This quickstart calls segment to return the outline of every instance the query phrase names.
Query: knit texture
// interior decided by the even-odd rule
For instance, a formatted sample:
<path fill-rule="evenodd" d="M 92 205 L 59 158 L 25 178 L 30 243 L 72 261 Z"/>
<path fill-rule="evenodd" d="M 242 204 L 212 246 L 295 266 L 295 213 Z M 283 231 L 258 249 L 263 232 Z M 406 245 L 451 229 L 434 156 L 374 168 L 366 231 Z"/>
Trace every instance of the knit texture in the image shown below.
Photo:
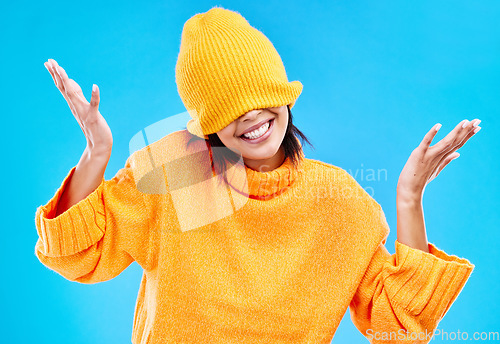
<path fill-rule="evenodd" d="M 209 134 L 217 132 L 250 110 L 288 105 L 292 108 L 303 89 L 302 83 L 298 81 L 289 82 L 282 59 L 272 43 L 262 32 L 255 28 L 238 12 L 218 7 L 214 7 L 204 13 L 198 13 L 185 22 L 182 33 L 180 48 L 175 70 L 178 92 L 191 118 L 187 124 L 187 130 L 194 135 L 207 139 Z"/>
<path fill-rule="evenodd" d="M 131 155 L 122 169 L 110 180 L 103 179 L 95 191 L 54 219 L 55 207 L 76 166 L 71 169 L 50 201 L 36 210 L 35 221 L 39 236 L 35 246 L 35 255 L 44 265 L 69 280 L 91 284 L 113 279 L 135 260 L 144 270 L 137 298 L 131 339 L 133 344 L 189 343 L 330 343 L 347 309 L 355 326 L 373 343 L 399 342 L 426 343 L 430 340 L 387 341 L 372 338 L 377 333 L 422 333 L 434 331 L 461 291 L 475 267 L 467 259 L 448 254 L 429 242 L 429 253 L 395 242 L 396 253 L 391 255 L 384 246 L 390 230 L 381 207 L 343 168 L 304 157 L 295 171 L 289 160 L 274 170 L 266 172 L 255 171 L 245 166 L 249 195 L 267 196 L 266 200 L 247 197 L 245 203 L 220 219 L 186 231 L 182 230 L 183 207 L 197 207 L 198 203 L 179 190 L 195 187 L 183 179 L 174 180 L 170 170 L 173 165 L 153 160 L 167 147 L 185 150 L 183 164 L 190 160 L 202 172 L 198 152 L 205 143 L 201 139 L 185 147 L 192 134 L 182 130 L 173 133 Z M 221 194 L 220 207 L 225 206 L 222 198 L 232 193 Z"/>

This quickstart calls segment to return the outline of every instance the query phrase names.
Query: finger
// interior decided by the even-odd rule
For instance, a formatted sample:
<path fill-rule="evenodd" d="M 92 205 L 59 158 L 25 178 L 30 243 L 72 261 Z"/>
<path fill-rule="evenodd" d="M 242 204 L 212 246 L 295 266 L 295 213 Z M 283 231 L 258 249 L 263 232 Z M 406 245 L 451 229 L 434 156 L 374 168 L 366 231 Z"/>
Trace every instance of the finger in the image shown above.
<path fill-rule="evenodd" d="M 54 80 L 54 82 L 57 88 L 61 91 L 61 82 L 60 82 L 53 64 L 51 63 L 53 62 L 48 62 L 49 70 Z"/>
<path fill-rule="evenodd" d="M 49 61 L 48 63 L 51 74 L 53 77 L 55 81 L 55 83 L 57 87 L 69 105 L 72 111 L 74 107 L 71 103 L 71 101 L 66 93 L 64 86 L 61 80 L 59 75 L 56 70 L 52 62 Z"/>
<path fill-rule="evenodd" d="M 478 132 L 481 128 L 482 127 L 478 126 L 472 129 L 471 127 L 471 129 L 467 135 L 462 141 L 456 148 L 455 150 L 457 150 L 463 146 L 468 140 Z"/>
<path fill-rule="evenodd" d="M 464 145 L 471 136 L 474 135 L 474 131 L 475 127 L 472 125 L 476 123 L 476 122 L 479 123 L 480 121 L 478 118 L 466 123 L 464 128 L 459 132 L 457 136 L 453 142 L 449 147 L 445 148 L 443 152 L 446 156 L 451 153 L 457 150 Z"/>
<path fill-rule="evenodd" d="M 81 129 L 85 136 L 87 136 L 83 122 L 79 116 L 77 110 L 71 101 L 69 101 L 68 104 L 74 117 L 78 123 Z"/>
<path fill-rule="evenodd" d="M 437 167 L 431 174 L 427 182 L 428 183 L 438 176 L 439 174 L 442 170 L 450 161 L 455 159 L 459 157 L 461 153 L 455 152 L 451 154 L 442 159 Z"/>
<path fill-rule="evenodd" d="M 74 97 L 75 99 L 74 91 L 67 75 L 64 71 L 64 74 L 60 66 L 56 66 L 55 69 L 59 78 L 61 81 L 64 88 L 64 90 L 67 96 L 73 101 L 75 100 Z"/>
<path fill-rule="evenodd" d="M 59 66 L 58 65 L 57 69 L 62 80 L 65 86 L 65 89 L 68 95 L 68 96 L 78 109 L 82 105 L 87 105 L 90 103 L 86 99 L 83 93 L 81 88 L 75 80 L 69 78 L 63 67 Z"/>
<path fill-rule="evenodd" d="M 435 125 L 434 125 L 432 129 L 429 131 L 427 133 L 424 137 L 420 144 L 420 147 L 426 149 L 430 146 L 431 143 L 438 131 L 441 127 L 441 124 L 439 123 Z"/>
<path fill-rule="evenodd" d="M 48 59 L 50 63 L 51 63 L 54 68 L 54 69 L 60 65 L 53 59 Z"/>
<path fill-rule="evenodd" d="M 67 102 L 74 117 L 77 121 L 83 132 L 85 133 L 85 131 L 83 123 L 78 114 L 79 113 L 77 108 L 70 98 L 68 96 L 66 91 L 65 90 L 64 85 L 61 80 L 61 77 L 57 71 L 55 67 L 52 59 L 49 59 L 48 65 L 51 72 L 51 74 L 56 81 L 56 85 L 57 85 L 60 91 Z"/>
<path fill-rule="evenodd" d="M 79 110 L 71 100 L 66 95 L 65 98 L 70 109 L 74 117 L 78 123 L 85 135 L 85 127 L 82 120 L 79 115 Z"/>
<path fill-rule="evenodd" d="M 473 132 L 474 130 L 480 122 L 480 120 L 476 118 L 469 122 L 468 122 L 458 136 L 457 141 L 456 139 L 457 146 L 461 144 L 463 145 L 466 141 L 469 138 L 474 134 Z"/>
<path fill-rule="evenodd" d="M 72 79 L 68 79 L 67 84 L 69 89 L 75 97 L 73 101 L 80 105 L 88 106 L 90 104 L 89 103 L 86 99 L 79 85 Z"/>
<path fill-rule="evenodd" d="M 56 85 L 65 98 L 67 98 L 66 96 L 66 92 L 64 86 L 64 85 L 59 74 L 56 69 L 56 66 L 52 63 L 50 63 L 52 72 L 54 77 L 56 80 Z"/>
<path fill-rule="evenodd" d="M 93 111 L 93 112 L 97 112 L 100 100 L 100 94 L 98 86 L 95 84 L 93 84 L 91 99 L 90 106 Z"/>
<path fill-rule="evenodd" d="M 44 65 L 48 71 L 51 76 L 53 80 L 57 87 L 57 83 L 54 75 L 53 74 L 51 67 L 48 62 L 45 62 Z"/>
<path fill-rule="evenodd" d="M 61 91 L 67 100 L 68 99 L 72 99 L 74 102 L 72 88 L 72 84 L 68 82 L 69 79 L 67 75 L 60 65 L 59 66 L 55 60 L 51 59 L 48 59 L 52 66 L 52 69 L 58 82 L 58 85 Z"/>
<path fill-rule="evenodd" d="M 72 108 L 74 116 L 77 120 L 82 128 L 82 131 L 85 127 L 85 123 L 87 120 L 87 118 L 82 118 L 81 115 L 87 112 L 86 106 L 89 104 L 83 95 L 80 87 L 73 79 L 69 79 L 65 71 L 61 66 L 56 66 L 57 73 L 61 79 L 64 86 L 65 92 L 68 102 Z"/>
<path fill-rule="evenodd" d="M 431 147 L 434 148 L 440 151 L 444 151 L 448 149 L 449 149 L 449 147 L 453 145 L 453 143 L 462 130 L 464 130 L 463 125 L 468 122 L 467 118 L 459 123 L 458 123 L 455 128 L 451 131 L 442 139 L 434 145 Z"/>
<path fill-rule="evenodd" d="M 92 91 L 92 93 L 90 105 L 90 111 L 88 112 L 88 116 L 86 120 L 87 124 L 92 124 L 96 122 L 98 119 L 98 108 L 100 100 L 100 94 L 98 86 L 95 84 L 93 84 Z"/>
<path fill-rule="evenodd" d="M 446 159 L 447 159 L 451 156 L 461 155 L 459 154 L 461 153 L 455 152 L 462 146 L 458 146 L 450 149 L 444 152 L 438 152 L 437 155 L 437 159 L 439 159 L 439 160 L 435 165 L 434 169 L 433 174 L 436 173 L 436 177 L 437 176 L 443 163 L 446 164 Z"/>
<path fill-rule="evenodd" d="M 56 84 L 61 93 L 69 105 L 72 110 L 75 108 L 74 104 L 67 91 L 66 86 L 62 81 L 61 75 L 60 74 L 57 69 L 57 65 L 56 67 L 52 62 L 51 65 L 51 69 L 55 79 L 56 79 Z"/>

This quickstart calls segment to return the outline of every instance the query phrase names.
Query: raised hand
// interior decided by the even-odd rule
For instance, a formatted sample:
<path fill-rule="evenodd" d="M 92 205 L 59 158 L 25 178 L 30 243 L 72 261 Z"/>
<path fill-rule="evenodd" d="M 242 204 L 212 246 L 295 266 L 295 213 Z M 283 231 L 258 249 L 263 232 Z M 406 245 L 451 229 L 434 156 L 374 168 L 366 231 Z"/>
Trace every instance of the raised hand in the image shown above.
<path fill-rule="evenodd" d="M 421 200 L 426 185 L 437 176 L 450 161 L 456 158 L 461 154 L 455 151 L 460 148 L 475 134 L 482 128 L 477 125 L 481 122 L 478 118 L 472 121 L 463 120 L 445 137 L 433 146 L 430 145 L 441 125 L 436 125 L 426 134 L 418 147 L 413 150 L 399 177 L 397 189 L 399 199 Z"/>
<path fill-rule="evenodd" d="M 88 153 L 110 157 L 113 142 L 110 128 L 98 109 L 100 98 L 99 88 L 94 83 L 90 103 L 86 100 L 81 88 L 74 80 L 69 78 L 65 70 L 57 64 L 56 60 L 50 59 L 44 64 L 51 75 L 55 84 L 67 102 L 75 118 L 79 124 L 87 140 L 87 149 Z"/>

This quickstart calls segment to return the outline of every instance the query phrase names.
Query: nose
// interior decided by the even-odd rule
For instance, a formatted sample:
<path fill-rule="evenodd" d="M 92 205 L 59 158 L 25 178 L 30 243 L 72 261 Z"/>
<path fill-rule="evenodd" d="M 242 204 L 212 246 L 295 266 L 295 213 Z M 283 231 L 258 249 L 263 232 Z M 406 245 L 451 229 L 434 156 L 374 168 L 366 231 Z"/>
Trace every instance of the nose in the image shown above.
<path fill-rule="evenodd" d="M 248 121 L 254 121 L 257 117 L 262 111 L 262 109 L 254 109 L 244 114 L 239 118 L 241 122 Z"/>

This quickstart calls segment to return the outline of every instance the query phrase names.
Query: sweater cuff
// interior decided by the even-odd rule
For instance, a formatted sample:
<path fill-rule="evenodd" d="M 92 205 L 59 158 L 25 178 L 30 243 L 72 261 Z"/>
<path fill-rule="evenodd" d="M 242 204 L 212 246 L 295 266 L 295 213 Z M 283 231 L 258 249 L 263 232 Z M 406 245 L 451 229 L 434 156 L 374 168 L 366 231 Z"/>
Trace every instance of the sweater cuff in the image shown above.
<path fill-rule="evenodd" d="M 57 204 L 59 203 L 61 196 L 74 172 L 77 169 L 75 165 L 69 172 L 54 195 L 47 204 L 39 206 L 36 211 L 35 220 L 38 234 L 43 244 L 40 250 L 42 254 L 51 257 L 57 257 L 71 255 L 81 251 L 96 243 L 104 235 L 105 227 L 105 218 L 104 205 L 102 201 L 102 189 L 105 181 L 103 177 L 99 186 L 85 198 L 75 204 L 58 216 L 54 217 Z"/>
<path fill-rule="evenodd" d="M 466 259 L 450 255 L 439 249 L 433 243 L 428 243 L 429 253 L 405 245 L 396 240 L 395 245 L 396 249 L 395 260 L 395 265 L 390 264 L 384 268 L 384 284 L 391 300 L 392 300 L 412 314 L 419 315 L 424 312 L 427 319 L 441 319 L 459 294 L 472 272 L 475 266 Z"/>

